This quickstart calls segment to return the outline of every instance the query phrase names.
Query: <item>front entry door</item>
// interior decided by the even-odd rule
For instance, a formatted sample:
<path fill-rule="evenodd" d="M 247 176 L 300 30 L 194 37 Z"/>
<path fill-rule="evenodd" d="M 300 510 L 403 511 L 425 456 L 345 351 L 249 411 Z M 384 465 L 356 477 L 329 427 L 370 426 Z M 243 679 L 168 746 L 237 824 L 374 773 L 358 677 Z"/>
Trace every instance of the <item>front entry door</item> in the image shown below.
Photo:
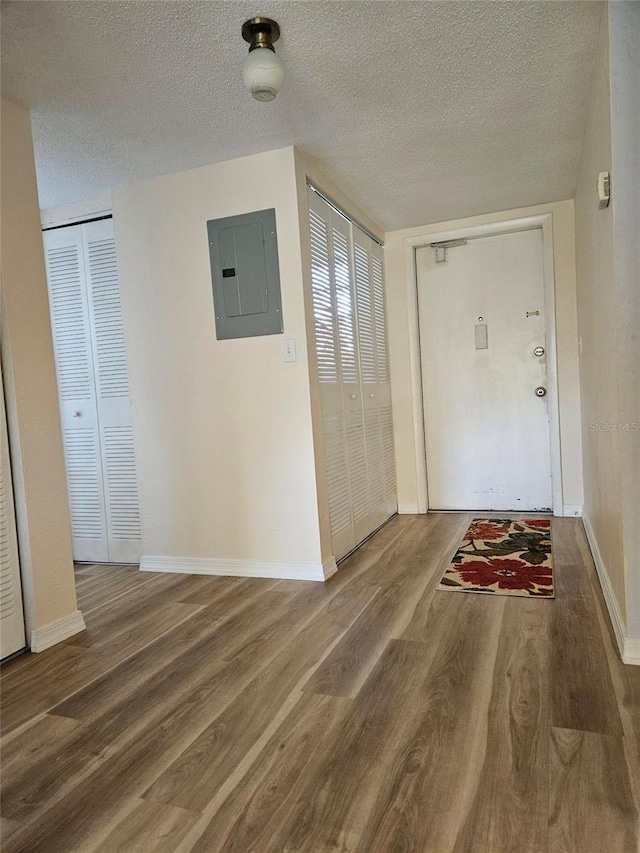
<path fill-rule="evenodd" d="M 541 229 L 470 239 L 462 245 L 445 248 L 429 246 L 417 250 L 418 289 L 429 508 L 445 510 L 550 510 L 552 501 L 546 359 L 542 233 Z"/>

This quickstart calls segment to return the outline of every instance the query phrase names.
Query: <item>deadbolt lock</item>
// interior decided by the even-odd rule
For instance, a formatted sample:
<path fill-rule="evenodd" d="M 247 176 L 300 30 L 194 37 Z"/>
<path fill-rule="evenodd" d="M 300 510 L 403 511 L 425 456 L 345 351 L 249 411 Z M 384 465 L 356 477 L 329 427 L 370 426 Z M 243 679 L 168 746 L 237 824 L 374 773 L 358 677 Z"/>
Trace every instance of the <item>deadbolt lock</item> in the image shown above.
<path fill-rule="evenodd" d="M 544 355 L 545 351 L 544 347 L 540 346 L 538 346 L 534 348 L 533 352 L 536 357 L 541 357 Z"/>
<path fill-rule="evenodd" d="M 547 389 L 546 388 L 542 386 L 538 386 L 535 390 L 535 392 L 536 396 L 540 397 L 544 397 L 547 393 Z"/>

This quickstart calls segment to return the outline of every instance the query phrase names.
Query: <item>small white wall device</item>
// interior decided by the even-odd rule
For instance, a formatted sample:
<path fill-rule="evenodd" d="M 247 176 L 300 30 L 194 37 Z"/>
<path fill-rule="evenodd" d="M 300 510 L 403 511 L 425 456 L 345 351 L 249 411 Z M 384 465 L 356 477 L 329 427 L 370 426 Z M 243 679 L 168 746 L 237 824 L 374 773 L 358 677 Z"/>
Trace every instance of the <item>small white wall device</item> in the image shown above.
<path fill-rule="evenodd" d="M 599 173 L 597 181 L 598 205 L 598 209 L 603 209 L 609 206 L 610 200 L 610 174 L 607 170 Z"/>

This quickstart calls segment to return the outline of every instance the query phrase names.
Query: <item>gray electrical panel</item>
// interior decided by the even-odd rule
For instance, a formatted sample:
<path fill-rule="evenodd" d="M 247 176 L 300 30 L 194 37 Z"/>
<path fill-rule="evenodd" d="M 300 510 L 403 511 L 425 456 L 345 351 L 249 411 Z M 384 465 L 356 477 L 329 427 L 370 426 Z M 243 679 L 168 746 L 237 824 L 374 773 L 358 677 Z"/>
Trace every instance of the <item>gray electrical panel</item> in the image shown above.
<path fill-rule="evenodd" d="M 217 339 L 226 339 L 283 333 L 283 324 L 277 242 L 275 208 L 251 213 L 207 221 Z"/>

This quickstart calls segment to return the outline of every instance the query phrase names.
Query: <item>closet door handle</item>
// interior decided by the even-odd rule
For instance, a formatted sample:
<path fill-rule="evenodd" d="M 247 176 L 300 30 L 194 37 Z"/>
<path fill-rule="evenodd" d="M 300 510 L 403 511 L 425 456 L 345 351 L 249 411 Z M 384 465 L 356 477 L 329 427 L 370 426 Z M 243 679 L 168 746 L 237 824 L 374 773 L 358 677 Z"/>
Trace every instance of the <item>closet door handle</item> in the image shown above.
<path fill-rule="evenodd" d="M 374 397 L 375 399 L 375 394 L 376 393 L 373 392 L 369 393 L 369 397 L 373 399 Z"/>
<path fill-rule="evenodd" d="M 350 399 L 355 400 L 357 395 L 354 393 L 353 393 L 349 395 L 349 397 Z"/>
<path fill-rule="evenodd" d="M 81 417 L 81 411 L 74 411 L 73 416 L 74 418 L 78 418 Z"/>

